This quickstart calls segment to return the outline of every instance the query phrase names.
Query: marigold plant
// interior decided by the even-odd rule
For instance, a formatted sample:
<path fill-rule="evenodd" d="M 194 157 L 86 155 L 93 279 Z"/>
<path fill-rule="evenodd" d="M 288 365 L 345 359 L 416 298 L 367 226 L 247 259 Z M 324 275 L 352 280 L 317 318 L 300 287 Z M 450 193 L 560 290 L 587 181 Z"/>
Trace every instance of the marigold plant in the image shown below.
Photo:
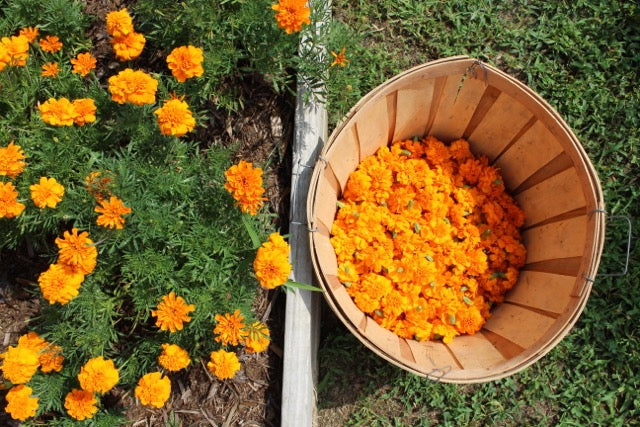
<path fill-rule="evenodd" d="M 3 59 L 0 62 L 0 71 L 7 65 L 14 66 L 26 66 L 26 61 L 29 56 L 28 49 L 29 51 L 29 41 L 27 37 L 23 35 L 17 35 L 19 36 L 2 37 L 0 43 L 4 51 Z"/>
<path fill-rule="evenodd" d="M 263 172 L 261 168 L 254 167 L 252 163 L 241 160 L 238 164 L 230 167 L 225 173 L 226 180 L 225 187 L 236 201 L 236 205 L 244 212 L 255 216 L 266 198 L 263 196 L 264 192 L 262 176 Z"/>
<path fill-rule="evenodd" d="M 39 29 L 36 27 L 23 27 L 25 28 L 21 28 L 19 32 L 19 36 L 23 36 L 26 37 L 29 43 L 33 43 L 35 41 L 39 34 Z"/>
<path fill-rule="evenodd" d="M 59 202 L 61 202 L 64 191 L 64 187 L 53 178 L 41 177 L 38 184 L 34 184 L 29 187 L 31 192 L 31 197 L 35 205 L 39 208 L 55 208 Z"/>
<path fill-rule="evenodd" d="M 240 312 L 241 311 L 236 309 L 234 313 L 216 314 L 214 317 L 216 325 L 213 331 L 215 337 L 215 341 L 220 342 L 223 346 L 231 345 L 235 346 L 242 342 L 247 333 L 244 318 Z"/>
<path fill-rule="evenodd" d="M 97 262 L 97 249 L 93 241 L 88 237 L 89 233 L 85 231 L 78 233 L 78 228 L 72 228 L 72 231 L 65 231 L 62 238 L 59 237 L 54 240 L 59 249 L 59 255 L 58 262 L 66 265 L 70 267 L 75 271 L 84 275 L 89 274 L 94 270 Z"/>
<path fill-rule="evenodd" d="M 79 53 L 76 57 L 71 59 L 70 62 L 72 65 L 72 73 L 78 74 L 84 77 L 88 75 L 91 71 L 95 69 L 97 64 L 97 60 L 91 53 L 87 52 L 82 52 L 84 53 Z"/>
<path fill-rule="evenodd" d="M 268 241 L 263 243 L 257 251 L 253 265 L 255 274 L 261 286 L 267 289 L 273 289 L 282 285 L 287 281 L 291 271 L 291 265 L 289 262 L 289 245 L 279 233 L 272 233 L 269 237 Z"/>
<path fill-rule="evenodd" d="M 140 378 L 134 392 L 135 396 L 143 405 L 157 408 L 161 408 L 170 397 L 171 387 L 171 381 L 167 376 L 163 376 L 161 372 L 151 372 Z"/>
<path fill-rule="evenodd" d="M 142 52 L 146 43 L 146 39 L 143 34 L 135 32 L 129 32 L 128 34 L 112 38 L 111 42 L 115 56 L 120 61 L 128 61 L 137 58 Z"/>
<path fill-rule="evenodd" d="M 133 21 L 131 16 L 126 8 L 125 8 L 107 13 L 106 18 L 106 27 L 108 34 L 114 37 L 118 37 L 125 36 L 130 33 L 134 31 Z"/>
<path fill-rule="evenodd" d="M 166 59 L 169 68 L 173 76 L 180 82 L 184 82 L 189 78 L 201 76 L 204 72 L 202 64 L 204 58 L 202 49 L 191 45 L 181 46 L 173 49 Z"/>
<path fill-rule="evenodd" d="M 53 53 L 60 51 L 64 44 L 60 41 L 58 36 L 52 35 L 48 35 L 38 41 L 39 44 L 42 50 L 46 52 Z"/>
<path fill-rule="evenodd" d="M 186 368 L 191 362 L 188 352 L 184 349 L 177 345 L 165 343 L 161 345 L 162 351 L 158 358 L 158 363 L 164 368 L 170 371 L 175 372 Z"/>
<path fill-rule="evenodd" d="M 92 393 L 106 393 L 112 389 L 120 380 L 119 373 L 113 361 L 100 356 L 87 360 L 85 365 L 81 369 L 78 375 L 78 380 L 82 389 Z"/>
<path fill-rule="evenodd" d="M 187 315 L 195 310 L 195 305 L 191 304 L 186 304 L 185 300 L 180 296 L 176 296 L 174 292 L 170 292 L 169 294 L 162 297 L 162 301 L 157 305 L 157 309 L 151 311 L 151 315 L 157 318 L 156 325 L 163 331 L 175 332 L 183 329 L 183 324 L 190 321 L 191 317 Z"/>
<path fill-rule="evenodd" d="M 46 123 L 55 126 L 72 126 L 78 114 L 77 113 L 74 106 L 70 100 L 64 97 L 58 99 L 54 98 L 50 98 L 43 103 L 38 105 L 38 109 L 40 112 L 42 120 Z"/>
<path fill-rule="evenodd" d="M 243 340 L 247 353 L 259 353 L 265 351 L 269 347 L 271 339 L 270 338 L 270 332 L 267 326 L 258 320 L 247 326 L 247 333 Z"/>
<path fill-rule="evenodd" d="M 6 352 L 0 354 L 0 359 L 2 359 L 2 365 L 0 368 L 4 377 L 14 384 L 23 384 L 29 381 L 36 372 L 40 365 L 38 354 L 32 348 L 16 346 L 17 347 L 9 346 Z"/>
<path fill-rule="evenodd" d="M 22 213 L 25 208 L 24 204 L 18 202 L 18 194 L 13 183 L 9 182 L 4 183 L 0 181 L 0 218 L 13 218 Z"/>
<path fill-rule="evenodd" d="M 7 405 L 4 410 L 14 419 L 23 421 L 36 415 L 37 410 L 39 406 L 39 399 L 32 396 L 33 391 L 31 387 L 22 384 L 13 386 L 7 393 L 6 396 Z"/>
<path fill-rule="evenodd" d="M 97 400 L 94 393 L 80 389 L 72 389 L 66 396 L 64 402 L 64 406 L 69 416 L 80 421 L 93 418 L 94 414 L 98 411 Z"/>
<path fill-rule="evenodd" d="M 24 171 L 26 164 L 24 160 L 26 157 L 21 147 L 21 146 L 15 144 L 12 140 L 6 147 L 0 147 L 0 176 L 7 176 L 11 178 L 14 178 Z"/>
<path fill-rule="evenodd" d="M 113 76 L 108 79 L 108 89 L 114 101 L 120 104 L 128 102 L 139 106 L 147 104 L 153 104 L 155 101 L 155 96 L 158 85 L 158 81 L 148 74 L 140 70 L 134 70 L 130 68 L 126 69 Z"/>
<path fill-rule="evenodd" d="M 74 118 L 74 124 L 79 126 L 83 126 L 88 123 L 92 123 L 96 121 L 96 114 L 97 108 L 95 102 L 92 98 L 80 98 L 72 101 L 73 108 L 76 114 Z"/>
<path fill-rule="evenodd" d="M 303 25 L 310 25 L 310 9 L 307 0 L 281 0 L 271 8 L 276 11 L 275 19 L 279 27 L 289 34 L 300 31 Z"/>
<path fill-rule="evenodd" d="M 338 275 L 357 306 L 382 326 L 402 337 L 420 340 L 441 339 L 449 343 L 456 335 L 477 333 L 490 315 L 490 302 L 501 301 L 504 293 L 516 283 L 519 268 L 524 264 L 525 252 L 518 229 L 524 223 L 524 214 L 506 192 L 498 170 L 489 164 L 485 157 L 476 158 L 471 152 L 467 140 L 458 140 L 447 145 L 431 136 L 421 141 L 402 141 L 380 148 L 376 154 L 365 159 L 349 177 L 332 229 L 331 241 L 338 259 Z"/>
<path fill-rule="evenodd" d="M 96 221 L 98 225 L 109 228 L 122 229 L 125 222 L 123 215 L 131 214 L 131 209 L 124 205 L 124 202 L 115 196 L 111 196 L 108 201 L 104 199 L 99 201 L 100 206 L 95 207 L 94 211 L 100 214 Z"/>
<path fill-rule="evenodd" d="M 195 119 L 186 102 L 180 99 L 175 98 L 165 101 L 162 107 L 154 111 L 157 117 L 157 121 L 160 128 L 161 134 L 166 135 L 180 137 L 193 130 L 196 123 Z"/>
<path fill-rule="evenodd" d="M 207 369 L 220 380 L 230 379 L 234 377 L 237 372 L 241 367 L 240 361 L 235 353 L 221 349 L 210 353 L 210 360 L 207 364 Z"/>
<path fill-rule="evenodd" d="M 58 63 L 56 62 L 50 62 L 42 65 L 42 67 L 41 76 L 46 77 L 51 77 L 55 78 L 61 70 L 58 67 Z"/>
<path fill-rule="evenodd" d="M 47 300 L 50 304 L 60 303 L 62 305 L 66 304 L 78 295 L 81 286 L 85 275 L 76 271 L 71 267 L 65 264 L 54 263 L 49 266 L 49 268 L 38 276 L 38 282 L 43 298 Z"/>

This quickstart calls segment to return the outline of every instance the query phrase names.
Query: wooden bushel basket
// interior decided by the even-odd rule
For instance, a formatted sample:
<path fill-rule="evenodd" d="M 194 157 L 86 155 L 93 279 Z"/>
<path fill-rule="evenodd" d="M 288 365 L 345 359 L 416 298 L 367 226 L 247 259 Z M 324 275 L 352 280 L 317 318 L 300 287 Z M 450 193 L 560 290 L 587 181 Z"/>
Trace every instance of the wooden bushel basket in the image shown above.
<path fill-rule="evenodd" d="M 454 383 L 471 383 L 495 380 L 515 373 L 534 363 L 553 348 L 572 328 L 586 304 L 602 253 L 605 227 L 603 195 L 597 175 L 579 141 L 558 113 L 530 88 L 496 68 L 467 57 L 451 57 L 418 66 L 400 74 L 376 88 L 359 101 L 332 134 L 320 155 L 311 180 L 307 203 L 311 255 L 315 272 L 330 307 L 352 333 L 377 354 L 405 370 L 436 380 Z M 527 252 L 526 264 L 515 287 L 508 292 L 503 303 L 496 305 L 482 330 L 475 334 L 455 337 L 449 345 L 438 341 L 422 342 L 401 338 L 380 326 L 358 309 L 338 279 L 336 256 L 330 242 L 330 232 L 340 198 L 349 175 L 365 157 L 372 155 L 381 145 L 416 136 L 432 135 L 446 142 L 462 137 L 467 138 L 475 155 L 485 154 L 501 170 L 506 186 L 526 214 L 523 236 Z"/>

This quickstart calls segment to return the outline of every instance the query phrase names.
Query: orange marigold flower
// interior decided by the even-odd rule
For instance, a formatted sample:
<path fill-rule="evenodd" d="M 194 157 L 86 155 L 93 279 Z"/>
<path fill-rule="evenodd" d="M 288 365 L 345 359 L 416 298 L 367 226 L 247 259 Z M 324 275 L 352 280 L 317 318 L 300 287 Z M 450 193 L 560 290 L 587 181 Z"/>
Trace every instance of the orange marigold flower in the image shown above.
<path fill-rule="evenodd" d="M 37 353 L 40 353 L 48 345 L 47 341 L 43 338 L 37 333 L 33 331 L 29 331 L 28 333 L 23 335 L 19 337 L 17 346 L 24 348 L 28 348 L 32 350 Z"/>
<path fill-rule="evenodd" d="M 55 126 L 72 126 L 78 114 L 77 113 L 73 104 L 69 99 L 63 97 L 59 99 L 50 98 L 43 103 L 38 105 L 42 120 L 46 123 Z"/>
<path fill-rule="evenodd" d="M 142 52 L 146 43 L 146 39 L 143 34 L 135 32 L 131 32 L 126 35 L 115 37 L 111 40 L 111 42 L 116 58 L 120 61 L 125 61 L 137 58 Z"/>
<path fill-rule="evenodd" d="M 30 185 L 31 197 L 35 205 L 41 209 L 46 207 L 55 208 L 62 199 L 64 192 L 64 187 L 57 182 L 55 178 L 41 177 L 38 184 Z"/>
<path fill-rule="evenodd" d="M 24 152 L 22 150 L 21 146 L 15 144 L 12 140 L 7 147 L 0 147 L 0 176 L 9 176 L 10 178 L 14 178 L 23 172 L 26 165 Z"/>
<path fill-rule="evenodd" d="M 58 67 L 58 63 L 56 62 L 50 62 L 42 65 L 42 67 L 41 76 L 46 77 L 51 77 L 55 78 L 61 70 Z"/>
<path fill-rule="evenodd" d="M 108 177 L 100 177 L 102 172 L 92 171 L 85 179 L 85 183 L 86 187 L 89 192 L 96 200 L 99 203 L 106 199 L 111 194 L 109 187 L 113 180 L 112 178 Z"/>
<path fill-rule="evenodd" d="M 84 390 L 78 389 L 74 389 L 66 395 L 64 405 L 68 415 L 77 420 L 81 421 L 86 419 L 90 419 L 94 416 L 98 409 L 97 406 L 97 400 L 94 393 Z"/>
<path fill-rule="evenodd" d="M 91 53 L 86 52 L 84 53 L 79 53 L 76 57 L 71 59 L 70 61 L 73 66 L 72 71 L 74 73 L 79 74 L 84 77 L 89 74 L 92 70 L 96 68 L 97 60 Z"/>
<path fill-rule="evenodd" d="M 40 364 L 37 352 L 31 348 L 16 346 L 18 347 L 9 346 L 5 353 L 0 354 L 0 358 L 3 362 L 0 368 L 5 378 L 14 384 L 22 384 L 28 382 L 36 372 Z"/>
<path fill-rule="evenodd" d="M 130 213 L 131 209 L 125 206 L 121 200 L 115 196 L 111 196 L 109 200 L 102 200 L 99 202 L 101 206 L 95 207 L 94 211 L 102 214 L 97 219 L 97 224 L 101 226 L 109 228 L 122 229 L 124 224 L 125 220 L 122 216 Z"/>
<path fill-rule="evenodd" d="M 244 318 L 237 308 L 233 314 L 227 313 L 223 315 L 217 314 L 215 316 L 215 320 L 217 323 L 213 331 L 216 336 L 215 341 L 219 342 L 223 345 L 237 345 L 242 342 L 247 333 L 245 327 Z"/>
<path fill-rule="evenodd" d="M 272 5 L 272 9 L 277 12 L 275 18 L 278 26 L 288 34 L 300 31 L 303 24 L 310 25 L 310 9 L 307 3 L 307 0 L 280 0 L 278 4 Z"/>
<path fill-rule="evenodd" d="M 168 330 L 171 332 L 175 332 L 183 329 L 183 323 L 191 321 L 191 317 L 187 315 L 196 309 L 193 304 L 186 304 L 185 300 L 180 296 L 176 296 L 174 292 L 170 292 L 169 294 L 162 297 L 162 301 L 158 304 L 157 309 L 152 311 L 151 313 L 153 317 L 157 317 L 156 325 L 162 330 Z"/>
<path fill-rule="evenodd" d="M 269 241 L 265 242 L 258 250 L 253 265 L 255 274 L 261 286 L 267 289 L 273 289 L 284 284 L 287 280 L 291 271 L 291 265 L 288 258 L 289 254 L 289 246 L 278 233 L 272 233 L 269 237 Z"/>
<path fill-rule="evenodd" d="M 132 18 L 129 14 L 127 8 L 124 8 L 117 11 L 113 11 L 109 12 L 106 16 L 106 25 L 107 31 L 111 36 L 116 37 L 124 36 L 134 31 L 133 23 Z"/>
<path fill-rule="evenodd" d="M 162 352 L 158 358 L 158 363 L 167 370 L 175 372 L 185 368 L 190 364 L 190 360 L 189 355 L 186 350 L 175 344 L 168 344 L 162 344 Z"/>
<path fill-rule="evenodd" d="M 92 393 L 105 393 L 111 390 L 119 381 L 119 373 L 115 366 L 113 361 L 108 359 L 104 359 L 102 355 L 89 360 L 81 369 L 78 378 L 80 385 L 82 389 Z"/>
<path fill-rule="evenodd" d="M 48 269 L 39 275 L 38 282 L 43 296 L 50 304 L 59 303 L 64 305 L 77 296 L 81 285 L 84 279 L 84 275 L 75 271 L 70 267 L 64 264 L 51 264 Z"/>
<path fill-rule="evenodd" d="M 137 70 L 135 71 L 128 68 L 108 79 L 108 89 L 114 101 L 123 105 L 126 101 L 136 105 L 153 104 L 155 101 L 155 96 L 157 89 L 158 81 L 145 72 Z"/>
<path fill-rule="evenodd" d="M 35 415 L 39 405 L 39 399 L 32 396 L 33 389 L 25 385 L 22 384 L 14 386 L 8 391 L 6 397 L 7 405 L 4 410 L 14 419 L 23 421 Z"/>
<path fill-rule="evenodd" d="M 257 211 L 262 205 L 264 200 L 268 200 L 263 195 L 264 192 L 262 176 L 263 172 L 261 168 L 254 168 L 251 162 L 241 160 L 237 165 L 233 165 L 225 172 L 226 182 L 224 186 L 226 190 L 230 192 L 232 196 L 237 202 L 235 205 L 240 206 L 241 211 L 252 215 L 256 215 Z"/>
<path fill-rule="evenodd" d="M 72 103 L 77 115 L 74 119 L 74 123 L 77 125 L 82 126 L 87 123 L 91 123 L 95 122 L 96 118 L 96 108 L 94 100 L 90 98 L 81 98 L 79 99 L 75 99 Z"/>
<path fill-rule="evenodd" d="M 49 35 L 39 40 L 39 44 L 42 50 L 46 52 L 53 53 L 58 52 L 63 47 L 63 43 L 59 40 L 58 36 Z"/>
<path fill-rule="evenodd" d="M 188 105 L 185 101 L 178 99 L 172 99 L 165 101 L 162 107 L 154 111 L 157 116 L 157 121 L 162 134 L 165 135 L 180 137 L 193 130 L 196 122 Z"/>
<path fill-rule="evenodd" d="M 150 406 L 157 408 L 161 408 L 170 397 L 171 389 L 171 383 L 170 379 L 159 372 L 153 372 L 146 374 L 140 378 L 134 392 L 135 396 L 143 405 Z"/>
<path fill-rule="evenodd" d="M 19 31 L 19 35 L 24 36 L 26 37 L 29 43 L 33 43 L 34 41 L 37 37 L 39 33 L 39 29 L 36 27 L 24 27 Z"/>
<path fill-rule="evenodd" d="M 250 353 L 258 353 L 268 349 L 270 342 L 270 332 L 267 326 L 263 323 L 259 321 L 254 321 L 251 325 L 247 327 L 247 334 L 243 341 L 247 352 Z"/>
<path fill-rule="evenodd" d="M 202 49 L 190 45 L 174 48 L 171 53 L 167 56 L 167 64 L 173 75 L 179 82 L 183 82 L 189 78 L 201 76 L 204 72 L 202 64 L 204 58 Z"/>
<path fill-rule="evenodd" d="M 0 70 L 3 69 L 5 65 L 18 66 L 25 66 L 28 56 L 29 42 L 26 36 L 22 35 L 17 36 L 2 37 L 0 44 L 2 45 L 4 52 L 2 61 L 4 65 L 0 65 Z"/>
<path fill-rule="evenodd" d="M 14 186 L 11 182 L 4 183 L 0 182 L 0 218 L 6 217 L 7 218 L 12 218 L 22 213 L 25 208 L 25 205 L 17 201 L 18 194 Z"/>
<path fill-rule="evenodd" d="M 56 238 L 55 242 L 59 249 L 59 262 L 67 265 L 71 267 L 76 271 L 85 275 L 91 273 L 95 267 L 97 260 L 97 249 L 92 240 L 88 236 L 88 232 L 81 232 L 79 235 L 77 228 L 72 228 L 71 232 L 65 231 L 62 238 Z"/>
<path fill-rule="evenodd" d="M 221 349 L 221 350 L 211 352 L 210 356 L 210 360 L 207 364 L 207 369 L 219 379 L 223 380 L 233 378 L 238 370 L 240 369 L 241 365 L 237 356 L 234 352 L 229 352 Z"/>
<path fill-rule="evenodd" d="M 48 373 L 54 371 L 59 372 L 63 369 L 64 356 L 62 356 L 62 347 L 54 344 L 47 343 L 47 347 L 39 354 L 39 360 L 41 365 L 41 369 L 43 373 Z"/>
<path fill-rule="evenodd" d="M 342 66 L 342 67 L 346 66 L 349 61 L 346 57 L 345 52 L 346 48 L 344 46 L 339 53 L 335 53 L 334 51 L 331 51 L 331 55 L 335 58 L 334 59 L 330 66 L 332 67 L 336 65 Z"/>

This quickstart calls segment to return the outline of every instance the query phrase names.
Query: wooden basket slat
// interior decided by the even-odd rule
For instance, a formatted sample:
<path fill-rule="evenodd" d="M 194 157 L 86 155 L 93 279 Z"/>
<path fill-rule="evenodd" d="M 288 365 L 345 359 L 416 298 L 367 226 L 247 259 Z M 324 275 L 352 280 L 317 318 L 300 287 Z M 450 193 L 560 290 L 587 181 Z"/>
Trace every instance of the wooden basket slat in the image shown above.
<path fill-rule="evenodd" d="M 481 333 L 476 334 L 456 337 L 451 343 L 446 344 L 463 369 L 476 369 L 490 367 L 505 362 L 505 358 L 499 350 Z"/>
<path fill-rule="evenodd" d="M 527 125 L 532 116 L 531 112 L 523 105 L 505 93 L 501 93 L 483 117 L 482 120 L 475 129 L 469 136 L 469 140 L 473 143 L 472 147 L 475 153 L 485 155 L 492 161 L 496 158 L 520 131 L 523 127 Z M 504 119 L 509 116 L 509 120 Z"/>
<path fill-rule="evenodd" d="M 416 136 L 422 136 L 429 121 L 431 105 L 435 83 L 432 78 L 427 80 L 420 80 L 416 85 L 401 89 L 396 92 L 396 111 L 394 131 L 391 141 L 410 139 Z"/>
<path fill-rule="evenodd" d="M 360 151 L 358 138 L 354 126 L 349 126 L 338 138 L 325 156 L 326 161 L 333 172 L 339 184 L 340 192 L 344 191 L 349 175 L 356 168 L 360 162 Z"/>
<path fill-rule="evenodd" d="M 391 124 L 395 122 L 395 116 L 394 112 L 390 110 L 387 97 L 380 97 L 370 104 L 364 107 L 358 114 L 359 117 L 368 117 L 369 119 L 365 121 L 356 121 L 354 125 L 359 143 L 361 160 L 374 154 L 379 147 L 387 143 L 392 134 Z M 391 102 L 391 110 L 395 109 L 395 98 Z"/>
<path fill-rule="evenodd" d="M 507 293 L 505 297 L 505 301 L 546 311 L 559 314 L 566 310 L 573 298 L 577 297 L 574 292 L 576 278 L 572 276 L 567 276 L 535 271 L 531 271 L 525 270 L 520 273 L 518 284 Z"/>
<path fill-rule="evenodd" d="M 424 375 L 434 370 L 442 370 L 459 369 L 462 368 L 444 344 L 435 342 L 420 342 L 413 340 L 408 340 L 406 341 L 412 351 L 412 354 Z"/>
<path fill-rule="evenodd" d="M 573 168 L 564 171 L 516 195 L 515 199 L 521 208 L 526 212 L 525 227 L 529 227 L 568 212 L 574 211 L 580 208 L 586 209 L 586 202 L 579 179 L 578 175 Z"/>
<path fill-rule="evenodd" d="M 551 326 L 555 323 L 556 319 L 549 317 L 528 309 L 507 303 L 503 303 L 492 312 L 492 316 L 485 322 L 484 328 L 524 348 L 530 348 L 546 333 Z"/>
<path fill-rule="evenodd" d="M 445 83 L 438 108 L 435 114 L 434 121 L 428 133 L 444 141 L 452 141 L 462 137 L 486 88 L 486 84 L 482 81 L 474 78 L 465 78 L 464 74 L 448 76 Z"/>
<path fill-rule="evenodd" d="M 323 202 L 315 204 L 313 211 L 316 223 L 321 222 L 326 229 L 330 231 L 334 219 L 337 211 L 337 202 L 340 188 L 333 172 L 333 168 L 330 166 L 324 169 L 318 181 L 316 189 L 316 197 Z"/>
<path fill-rule="evenodd" d="M 586 248 L 584 247 L 587 230 L 587 216 L 581 216 L 532 228 L 524 231 L 522 235 L 524 243 L 527 249 L 526 263 L 528 264 L 546 260 L 573 257 L 583 256 Z"/>
<path fill-rule="evenodd" d="M 327 276 L 337 276 L 338 268 L 335 252 L 331 244 L 329 236 L 320 232 L 316 232 L 314 241 L 317 260 L 318 265 Z"/>
<path fill-rule="evenodd" d="M 332 285 L 332 295 L 336 305 L 340 307 L 341 310 L 352 326 L 353 328 L 357 328 L 363 323 L 363 319 L 367 316 L 360 310 L 359 310 L 342 284 L 339 286 Z M 331 280 L 334 284 L 337 280 L 337 277 L 333 276 Z"/>
<path fill-rule="evenodd" d="M 542 182 L 567 169 L 575 167 L 570 157 L 564 152 L 562 152 L 536 171 L 515 188 L 509 190 L 514 196 Z"/>

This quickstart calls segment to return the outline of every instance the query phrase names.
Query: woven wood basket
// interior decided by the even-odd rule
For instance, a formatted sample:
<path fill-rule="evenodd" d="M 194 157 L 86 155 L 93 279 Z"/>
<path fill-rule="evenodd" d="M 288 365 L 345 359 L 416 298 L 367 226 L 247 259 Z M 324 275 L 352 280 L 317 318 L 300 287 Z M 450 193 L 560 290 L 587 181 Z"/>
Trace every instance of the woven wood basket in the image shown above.
<path fill-rule="evenodd" d="M 473 383 L 498 379 L 520 371 L 545 355 L 570 331 L 586 304 L 602 253 L 605 226 L 603 197 L 597 174 L 575 135 L 555 110 L 530 88 L 498 69 L 467 57 L 451 57 L 418 66 L 400 74 L 376 88 L 359 101 L 332 134 L 320 155 L 312 176 L 307 202 L 311 254 L 315 272 L 329 305 L 350 331 L 375 353 L 407 371 L 436 380 L 454 383 Z M 337 277 L 337 260 L 329 239 L 337 205 L 349 175 L 365 157 L 374 154 L 381 145 L 415 136 L 433 135 L 446 142 L 462 137 L 467 138 L 475 155 L 484 154 L 500 168 L 507 188 L 527 215 L 523 235 L 527 253 L 526 264 L 515 287 L 506 295 L 505 302 L 494 307 L 491 316 L 481 331 L 472 336 L 458 336 L 449 344 L 404 339 L 383 328 L 357 308 Z"/>

